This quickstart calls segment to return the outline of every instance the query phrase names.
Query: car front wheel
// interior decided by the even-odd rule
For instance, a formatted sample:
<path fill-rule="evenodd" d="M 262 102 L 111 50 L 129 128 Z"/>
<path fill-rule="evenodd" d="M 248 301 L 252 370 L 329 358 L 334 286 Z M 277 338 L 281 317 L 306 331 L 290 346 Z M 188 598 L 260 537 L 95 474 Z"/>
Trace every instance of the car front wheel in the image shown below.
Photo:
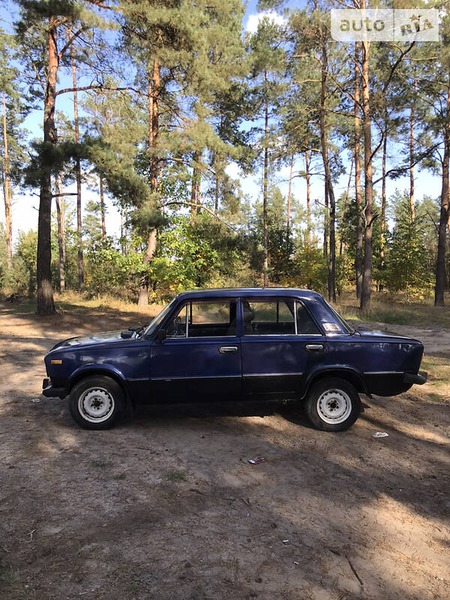
<path fill-rule="evenodd" d="M 334 432 L 346 430 L 357 420 L 361 410 L 361 403 L 359 395 L 355 388 L 345 380 L 337 378 L 329 378 L 319 381 L 312 386 L 307 397 L 305 406 L 306 414 L 309 420 L 314 427 L 321 430 Z"/>
<path fill-rule="evenodd" d="M 86 429 L 94 429 L 96 430 L 107 429 L 113 426 L 123 411 L 125 404 L 125 399 L 123 391 L 119 384 L 109 377 L 100 375 L 86 378 L 75 385 L 71 392 L 69 399 L 69 409 L 72 417 L 78 425 Z"/>

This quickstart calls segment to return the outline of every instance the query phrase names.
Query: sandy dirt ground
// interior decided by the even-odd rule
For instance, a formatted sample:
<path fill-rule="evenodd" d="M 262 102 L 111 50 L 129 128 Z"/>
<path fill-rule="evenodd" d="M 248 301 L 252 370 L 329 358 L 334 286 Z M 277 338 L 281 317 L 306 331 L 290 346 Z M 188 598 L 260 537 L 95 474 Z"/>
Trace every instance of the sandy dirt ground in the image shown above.
<path fill-rule="evenodd" d="M 363 398 L 365 411 L 353 428 L 337 435 L 312 430 L 301 418 L 277 411 L 263 417 L 188 406 L 181 414 L 169 408 L 147 411 L 107 432 L 90 432 L 78 428 L 69 417 L 65 401 L 42 398 L 43 356 L 54 342 L 71 335 L 134 325 L 139 317 L 107 314 L 65 314 L 42 320 L 33 315 L 14 315 L 18 307 L 0 303 L 1 358 L 0 407 L 0 598 L 6 600 L 145 600 L 309 600 L 379 599 L 388 600 L 447 600 L 450 596 L 450 386 L 441 380 L 438 394 L 433 387 L 439 374 L 430 373 L 430 382 L 396 398 Z M 427 357 L 450 358 L 450 331 L 394 328 L 424 340 Z M 387 433 L 388 437 L 373 437 L 377 432 Z"/>

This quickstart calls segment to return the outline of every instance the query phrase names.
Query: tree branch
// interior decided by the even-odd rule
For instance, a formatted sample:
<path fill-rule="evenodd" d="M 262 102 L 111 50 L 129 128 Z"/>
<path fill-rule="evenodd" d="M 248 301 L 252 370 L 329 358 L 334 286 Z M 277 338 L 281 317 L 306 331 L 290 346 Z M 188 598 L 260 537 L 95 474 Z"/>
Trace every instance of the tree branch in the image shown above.
<path fill-rule="evenodd" d="M 163 207 L 175 205 L 181 206 L 185 206 L 197 208 L 204 210 L 210 214 L 219 221 L 223 223 L 227 227 L 235 233 L 237 233 L 236 229 L 233 227 L 212 210 L 205 206 L 199 203 L 192 202 L 178 201 L 175 201 L 162 204 Z"/>
<path fill-rule="evenodd" d="M 98 85 L 93 85 L 77 87 L 65 88 L 57 91 L 55 96 L 61 95 L 66 93 L 70 93 L 86 91 L 94 90 L 115 91 L 131 91 L 139 95 L 145 95 L 143 92 L 135 88 L 128 86 L 120 87 L 122 86 L 105 86 L 100 84 Z"/>
<path fill-rule="evenodd" d="M 85 26 L 81 28 L 68 39 L 66 43 L 63 47 L 58 53 L 58 60 L 61 60 L 67 50 L 72 44 L 83 32 L 88 30 L 89 29 Z"/>

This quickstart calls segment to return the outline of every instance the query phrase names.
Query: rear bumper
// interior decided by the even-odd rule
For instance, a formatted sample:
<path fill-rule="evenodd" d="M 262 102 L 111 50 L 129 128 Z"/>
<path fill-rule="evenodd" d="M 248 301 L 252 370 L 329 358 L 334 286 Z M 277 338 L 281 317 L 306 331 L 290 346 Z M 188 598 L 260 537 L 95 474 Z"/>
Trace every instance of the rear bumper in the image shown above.
<path fill-rule="evenodd" d="M 64 398 L 67 394 L 66 389 L 62 387 L 53 387 L 49 378 L 44 378 L 43 380 L 42 389 L 43 387 L 42 393 L 45 397 L 52 398 Z"/>
<path fill-rule="evenodd" d="M 412 374 L 406 373 L 404 376 L 404 380 L 405 384 L 412 385 L 414 384 L 419 385 L 426 383 L 427 379 L 427 372 L 423 371 L 420 371 L 416 374 Z"/>

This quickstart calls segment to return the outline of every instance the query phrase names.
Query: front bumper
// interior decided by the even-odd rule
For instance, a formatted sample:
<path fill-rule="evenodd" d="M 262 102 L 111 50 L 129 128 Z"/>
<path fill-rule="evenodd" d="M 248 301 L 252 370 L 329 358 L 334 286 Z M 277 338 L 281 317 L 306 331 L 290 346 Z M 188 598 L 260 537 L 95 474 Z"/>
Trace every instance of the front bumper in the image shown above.
<path fill-rule="evenodd" d="M 42 393 L 45 397 L 52 398 L 64 398 L 67 394 L 66 389 L 62 387 L 58 388 L 59 387 L 53 387 L 50 378 L 44 378 L 43 380 L 42 389 L 43 387 Z"/>
<path fill-rule="evenodd" d="M 417 374 L 413 374 L 405 373 L 404 378 L 404 382 L 407 384 L 412 385 L 414 384 L 421 385 L 427 382 L 427 372 L 423 371 L 419 371 Z"/>

